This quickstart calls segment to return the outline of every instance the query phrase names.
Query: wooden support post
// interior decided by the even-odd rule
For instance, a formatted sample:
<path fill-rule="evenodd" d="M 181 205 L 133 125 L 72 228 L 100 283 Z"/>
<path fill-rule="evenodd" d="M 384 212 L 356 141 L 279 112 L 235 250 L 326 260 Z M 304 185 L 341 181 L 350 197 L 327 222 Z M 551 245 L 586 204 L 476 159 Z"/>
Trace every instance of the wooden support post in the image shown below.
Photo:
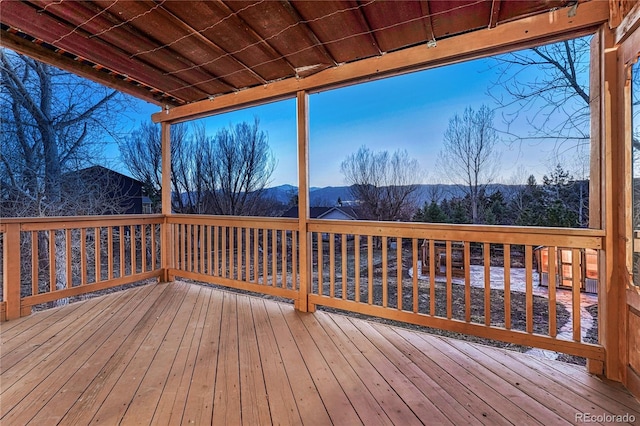
<path fill-rule="evenodd" d="M 169 123 L 163 122 L 161 134 L 162 164 L 162 191 L 161 195 L 162 211 L 164 218 L 161 228 L 161 267 L 162 271 L 161 278 L 161 282 L 168 282 L 174 279 L 169 273 L 170 268 L 172 265 L 172 257 L 173 240 L 172 225 L 168 223 L 168 219 L 171 214 L 171 154 L 170 127 Z"/>
<path fill-rule="evenodd" d="M 618 272 L 624 265 L 624 257 L 619 249 L 620 241 L 620 220 L 618 206 L 622 205 L 623 195 L 619 189 L 624 187 L 624 169 L 621 160 L 624 137 L 619 134 L 618 116 L 623 114 L 620 108 L 621 92 L 621 83 L 618 78 L 618 65 L 617 50 L 614 44 L 614 33 L 604 25 L 595 37 L 601 37 L 602 50 L 599 57 L 602 61 L 602 82 L 599 90 L 602 102 L 600 124 L 602 142 L 600 159 L 601 169 L 601 181 L 604 185 L 601 189 L 601 202 L 600 215 L 602 228 L 606 230 L 604 245 L 604 254 L 599 263 L 600 277 L 598 293 L 599 298 L 598 327 L 600 343 L 605 347 L 606 355 L 604 366 L 604 375 L 613 380 L 621 380 L 622 374 L 620 359 L 620 328 L 624 301 L 623 296 L 625 285 Z M 588 366 L 588 371 L 596 371 L 602 367 L 590 362 Z"/>
<path fill-rule="evenodd" d="M 10 223 L 5 225 L 6 229 L 4 236 L 4 250 L 3 273 L 4 277 L 3 284 L 3 293 L 6 304 L 6 308 L 5 315 L 7 320 L 20 318 L 21 314 L 20 304 L 21 306 L 21 276 L 20 223 Z"/>
<path fill-rule="evenodd" d="M 312 257 L 311 242 L 311 235 L 308 231 L 309 207 L 308 192 L 309 185 L 308 180 L 309 161 L 308 154 L 308 94 L 304 91 L 298 91 L 297 96 L 298 173 L 298 223 L 299 243 L 298 241 L 300 281 L 298 299 L 295 305 L 297 309 L 303 312 L 311 312 L 315 311 L 315 305 L 309 303 L 308 296 L 312 287 L 311 255 Z"/>

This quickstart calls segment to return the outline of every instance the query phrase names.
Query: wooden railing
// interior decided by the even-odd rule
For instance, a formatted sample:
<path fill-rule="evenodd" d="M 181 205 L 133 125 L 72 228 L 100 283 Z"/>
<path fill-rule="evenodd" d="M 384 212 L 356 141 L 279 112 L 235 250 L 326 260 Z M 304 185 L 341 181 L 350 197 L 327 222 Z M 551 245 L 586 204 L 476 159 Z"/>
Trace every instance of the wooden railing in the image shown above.
<path fill-rule="evenodd" d="M 163 221 L 162 216 L 133 216 L 72 217 L 3 219 L 0 230 L 3 265 L 3 293 L 1 309 L 2 319 L 29 314 L 32 306 L 45 303 L 54 304 L 65 303 L 66 298 L 161 276 L 160 228 Z"/>
<path fill-rule="evenodd" d="M 594 360 L 604 360 L 604 348 L 584 339 L 580 287 L 584 273 L 580 262 L 573 262 L 570 272 L 556 273 L 567 265 L 557 263 L 558 253 L 571 253 L 573 259 L 583 259 L 583 250 L 593 250 L 602 261 L 604 230 L 488 226 L 321 220 L 308 220 L 307 232 L 301 235 L 297 219 L 182 215 L 158 216 L 5 219 L 0 226 L 3 267 L 3 295 L 0 311 L 1 319 L 29 313 L 33 305 L 58 301 L 65 298 L 154 277 L 162 278 L 181 277 L 239 289 L 292 299 L 312 308 L 319 305 L 425 326 L 571 354 Z M 545 259 L 550 259 L 542 289 L 536 266 L 537 246 L 544 246 Z M 300 259 L 302 243 L 310 249 L 308 259 Z M 570 290 L 560 289 L 560 284 L 567 286 L 566 276 L 570 277 Z M 163 252 L 160 247 L 162 240 L 166 246 Z"/>
<path fill-rule="evenodd" d="M 173 215 L 168 218 L 173 242 L 170 274 L 173 275 L 255 292 L 293 299 L 297 299 L 299 286 L 298 231 L 298 222 L 294 219 L 275 219 L 251 217 L 199 216 L 189 215 Z"/>
<path fill-rule="evenodd" d="M 554 253 L 560 249 L 570 250 L 574 259 L 581 259 L 581 250 L 594 249 L 598 254 L 602 249 L 603 231 L 549 228 L 527 228 L 460 225 L 432 225 L 422 224 L 311 220 L 307 228 L 312 234 L 313 283 L 310 290 L 309 303 L 441 329 L 571 354 L 597 360 L 604 360 L 604 351 L 599 345 L 586 342 L 581 332 L 581 266 L 579 262 L 572 263 L 572 290 L 560 290 L 555 274 L 562 265 L 558 265 Z M 540 288 L 536 268 L 535 250 L 540 246 L 548 247 L 549 271 L 545 288 Z M 560 291 L 566 303 L 559 303 Z M 544 297 L 534 292 L 545 293 Z"/>

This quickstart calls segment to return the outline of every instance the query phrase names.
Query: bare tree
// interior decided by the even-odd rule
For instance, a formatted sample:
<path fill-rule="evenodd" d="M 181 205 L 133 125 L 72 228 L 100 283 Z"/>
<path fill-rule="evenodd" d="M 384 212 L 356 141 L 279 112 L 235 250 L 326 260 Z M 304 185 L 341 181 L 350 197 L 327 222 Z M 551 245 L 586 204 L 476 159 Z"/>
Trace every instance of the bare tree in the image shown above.
<path fill-rule="evenodd" d="M 119 143 L 121 161 L 126 165 L 133 177 L 144 183 L 146 192 L 152 201 L 154 211 L 159 211 L 161 200 L 162 179 L 161 158 L 161 127 L 145 121 L 138 129 L 131 132 L 130 136 Z M 171 152 L 172 166 L 171 171 L 172 193 L 172 207 L 175 212 L 189 212 L 190 200 L 182 195 L 185 194 L 190 195 L 191 182 L 190 169 L 194 155 L 193 144 L 189 138 L 187 125 L 182 123 L 171 126 Z"/>
<path fill-rule="evenodd" d="M 113 118 L 117 115 L 121 106 L 117 92 L 79 78 L 37 61 L 0 48 L 0 111 L 3 117 L 2 123 L 0 158 L 0 186 L 3 216 L 43 216 L 76 214 L 76 207 L 84 210 L 86 206 L 76 206 L 74 194 L 63 194 L 62 176 L 67 172 L 84 168 L 100 157 L 100 143 L 105 134 L 116 128 Z M 69 188 L 78 193 L 86 193 L 82 187 Z"/>
<path fill-rule="evenodd" d="M 357 152 L 349 155 L 341 164 L 341 171 L 354 197 L 359 203 L 368 219 L 381 220 L 410 220 L 417 208 L 419 183 L 423 180 L 423 173 L 417 160 L 410 158 L 407 150 L 398 150 L 391 154 L 387 151 L 374 152 L 363 145 Z"/>
<path fill-rule="evenodd" d="M 115 202 L 104 195 L 110 190 L 92 191 L 91 186 L 94 182 L 81 181 L 74 185 L 64 185 L 65 177 L 71 172 L 88 166 L 99 157 L 104 136 L 117 128 L 114 122 L 123 105 L 118 92 L 85 80 L 29 58 L 0 48 L 0 113 L 2 117 L 0 137 L 0 216 L 42 216 L 86 214 L 101 214 L 105 208 L 113 208 Z M 62 232 L 55 236 L 56 260 L 55 289 L 67 288 L 66 275 L 59 265 L 65 265 L 67 253 Z M 39 246 L 39 261 L 47 262 L 49 245 L 43 240 Z M 40 233 L 38 238 L 47 240 L 48 236 Z M 30 250 L 24 240 L 22 250 Z M 58 304 L 65 304 L 64 298 Z"/>
<path fill-rule="evenodd" d="M 503 111 L 503 118 L 511 130 L 506 131 L 511 135 L 513 141 L 520 141 L 524 139 L 552 140 L 557 144 L 556 149 L 560 154 L 582 144 L 588 143 L 590 138 L 589 81 L 590 57 L 590 46 L 591 36 L 568 40 L 494 57 L 498 74 L 494 87 L 501 87 L 506 90 L 507 96 L 496 95 L 503 92 L 493 89 L 488 94 L 493 97 Z M 532 131 L 527 135 L 520 134 L 523 117 Z"/>
<path fill-rule="evenodd" d="M 259 129 L 259 119 L 255 117 L 253 124 L 243 122 L 218 131 L 215 135 L 200 146 L 203 166 L 202 172 L 207 196 L 206 201 L 206 209 L 209 213 L 229 215 L 263 215 L 269 213 L 265 209 L 264 191 L 275 169 L 277 162 L 270 148 L 267 134 Z"/>
<path fill-rule="evenodd" d="M 483 105 L 478 111 L 474 111 L 471 107 L 467 107 L 462 116 L 456 115 L 449 120 L 449 124 L 444 136 L 443 146 L 439 156 L 440 160 L 438 164 L 441 172 L 444 176 L 448 176 L 451 182 L 459 186 L 469 198 L 470 202 L 473 223 L 478 223 L 478 208 L 480 204 L 480 197 L 487 186 L 495 178 L 500 161 L 500 156 L 496 148 L 498 141 L 497 134 L 493 126 L 493 113 L 488 107 Z"/>

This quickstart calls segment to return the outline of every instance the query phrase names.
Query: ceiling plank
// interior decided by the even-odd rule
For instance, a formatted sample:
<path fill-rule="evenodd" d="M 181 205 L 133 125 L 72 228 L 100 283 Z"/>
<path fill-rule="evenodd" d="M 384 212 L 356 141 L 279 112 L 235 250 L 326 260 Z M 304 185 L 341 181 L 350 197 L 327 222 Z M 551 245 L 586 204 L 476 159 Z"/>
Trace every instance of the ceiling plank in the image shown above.
<path fill-rule="evenodd" d="M 569 17 L 565 8 L 502 24 L 495 28 L 476 31 L 438 41 L 437 48 L 427 49 L 421 45 L 328 69 L 305 78 L 280 80 L 267 85 L 248 89 L 229 95 L 222 95 L 211 100 L 197 102 L 163 111 L 152 116 L 154 122 L 177 122 L 294 96 L 300 90 L 311 91 L 351 84 L 360 81 L 381 78 L 391 75 L 484 57 L 504 51 L 528 47 L 539 43 L 555 41 L 565 37 L 575 37 L 586 34 L 608 20 L 609 11 L 607 2 L 590 2 L 581 4 L 577 16 Z"/>
<path fill-rule="evenodd" d="M 232 55 L 210 40 L 202 35 L 199 31 L 189 25 L 173 13 L 165 8 L 161 7 L 164 13 L 171 17 L 173 24 L 180 27 L 189 33 L 199 41 L 206 46 L 206 48 L 221 56 L 227 57 L 231 61 L 238 65 L 239 67 L 243 68 L 261 84 L 267 83 L 267 81 L 248 66 L 237 58 Z M 224 77 L 215 77 L 220 81 L 224 81 Z M 206 67 L 201 67 L 201 69 L 206 69 Z"/>
<path fill-rule="evenodd" d="M 259 43 L 260 47 L 267 52 L 269 56 L 276 57 L 283 56 L 279 53 L 256 32 L 249 24 L 223 2 L 216 3 L 216 7 L 224 11 L 230 15 L 228 16 L 233 16 L 233 19 L 241 23 L 242 26 L 244 26 L 246 32 Z M 287 64 L 291 71 L 291 73 L 295 73 L 295 67 L 285 58 L 287 57 L 282 57 L 282 61 Z"/>
<path fill-rule="evenodd" d="M 175 31 L 174 26 L 176 22 L 166 14 L 164 9 L 160 8 L 160 4 L 136 2 L 119 2 L 112 6 L 107 0 L 98 0 L 94 3 L 80 2 L 83 7 L 93 9 L 85 18 L 91 18 L 83 26 L 91 35 L 100 34 L 97 38 L 113 46 L 114 50 L 124 53 L 131 62 L 141 62 L 162 70 L 164 76 L 168 76 L 181 82 L 178 92 L 188 88 L 196 89 L 201 92 L 201 96 L 194 99 L 203 99 L 211 93 L 217 93 L 221 91 L 230 92 L 238 88 L 219 80 L 213 75 L 187 58 L 180 52 L 170 48 L 157 50 L 153 55 L 139 56 L 136 52 L 157 48 L 158 44 L 164 44 L 155 38 L 156 32 L 144 33 L 144 29 L 139 29 L 132 23 L 121 25 L 128 15 L 122 14 L 125 10 L 129 15 L 138 13 L 139 20 L 145 19 L 145 11 L 153 10 L 153 24 L 165 28 L 171 27 Z M 117 31 L 104 31 L 104 25 L 119 25 Z M 64 17 L 69 8 L 60 7 L 59 14 Z M 178 74 L 177 69 L 186 69 Z M 236 65 L 236 69 L 242 68 Z M 195 100 L 190 97 L 189 101 Z M 170 94 L 174 92 L 167 90 Z M 80 9 L 79 5 L 76 10 Z"/>
<path fill-rule="evenodd" d="M 301 27 L 309 38 L 314 43 L 316 47 L 335 67 L 338 63 L 317 36 L 311 29 L 308 24 L 304 23 Z M 290 1 L 283 1 L 282 4 L 284 9 L 298 22 L 305 22 L 301 16 L 295 8 Z"/>

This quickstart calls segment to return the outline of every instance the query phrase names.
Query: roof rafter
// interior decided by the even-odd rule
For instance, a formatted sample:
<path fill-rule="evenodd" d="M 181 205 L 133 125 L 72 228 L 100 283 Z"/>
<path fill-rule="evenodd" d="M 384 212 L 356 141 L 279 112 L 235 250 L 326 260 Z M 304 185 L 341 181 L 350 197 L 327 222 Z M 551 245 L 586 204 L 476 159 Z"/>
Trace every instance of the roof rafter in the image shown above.
<path fill-rule="evenodd" d="M 500 0 L 493 0 L 492 3 L 490 20 L 488 28 L 494 28 L 497 26 L 500 13 L 500 10 L 502 1 Z"/>
<path fill-rule="evenodd" d="M 436 38 L 434 31 L 433 26 L 430 7 L 428 2 L 422 2 L 420 3 L 422 15 L 426 17 L 423 20 L 427 38 L 431 41 L 435 42 Z"/>

